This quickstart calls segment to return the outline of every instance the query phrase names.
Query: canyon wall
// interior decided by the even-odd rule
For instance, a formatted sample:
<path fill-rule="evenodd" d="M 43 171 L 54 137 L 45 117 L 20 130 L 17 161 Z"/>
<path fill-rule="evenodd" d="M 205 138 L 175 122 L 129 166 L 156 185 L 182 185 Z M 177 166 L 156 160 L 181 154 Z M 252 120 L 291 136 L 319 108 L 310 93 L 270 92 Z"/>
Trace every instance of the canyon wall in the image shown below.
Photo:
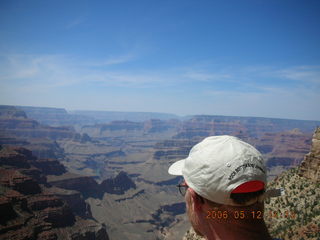
<path fill-rule="evenodd" d="M 318 127 L 313 136 L 312 141 L 312 145 L 311 150 L 305 157 L 301 164 L 299 174 L 304 177 L 312 180 L 316 182 L 320 182 L 320 127 Z"/>
<path fill-rule="evenodd" d="M 55 160 L 37 159 L 29 150 L 19 147 L 6 147 L 0 146 L 0 233 L 0 238 L 5 239 L 84 239 L 94 239 L 105 240 L 109 239 L 105 227 L 94 220 L 91 215 L 90 206 L 84 200 L 79 192 L 65 190 L 63 189 L 52 187 L 47 180 L 48 174 L 59 176 L 66 173 L 65 169 L 60 163 Z"/>

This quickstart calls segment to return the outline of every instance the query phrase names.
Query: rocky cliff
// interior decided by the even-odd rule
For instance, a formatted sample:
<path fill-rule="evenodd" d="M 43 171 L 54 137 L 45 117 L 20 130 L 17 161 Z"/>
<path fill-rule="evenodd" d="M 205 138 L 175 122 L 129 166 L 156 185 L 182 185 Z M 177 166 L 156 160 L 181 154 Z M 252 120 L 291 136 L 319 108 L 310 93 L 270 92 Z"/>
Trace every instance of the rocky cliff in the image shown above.
<path fill-rule="evenodd" d="M 16 137 L 33 138 L 47 138 L 55 140 L 61 138 L 73 138 L 76 133 L 72 128 L 68 127 L 51 127 L 43 125 L 32 119 L 27 118 L 26 114 L 22 111 L 12 106 L 6 106 L 0 105 L 0 136 L 5 136 L 9 137 L 12 136 Z"/>
<path fill-rule="evenodd" d="M 91 214 L 90 207 L 86 203 L 79 192 L 65 190 L 52 187 L 47 183 L 47 173 L 59 175 L 66 170 L 60 163 L 53 160 L 39 160 L 27 149 L 16 147 L 0 147 L 0 233 L 0 239 L 72 239 L 100 239 L 98 240 L 108 239 L 105 227 L 94 220 Z"/>
<path fill-rule="evenodd" d="M 24 112 L 25 112 L 28 117 L 29 118 L 34 119 L 40 123 L 43 124 L 53 126 L 59 126 L 78 125 L 93 124 L 97 121 L 94 118 L 89 116 L 69 114 L 65 109 L 61 108 L 38 107 L 20 106 L 15 106 L 17 110 L 18 109 Z"/>
<path fill-rule="evenodd" d="M 167 140 L 157 143 L 154 147 L 155 152 L 154 150 L 153 158 L 157 160 L 167 160 L 178 159 L 182 159 L 188 156 L 189 152 L 193 145 L 194 145 L 198 142 L 195 141 L 182 139 L 176 139 L 172 140 Z"/>
<path fill-rule="evenodd" d="M 15 106 L 0 105 L 0 118 L 22 118 L 26 119 L 27 117 L 27 116 L 23 110 L 20 110 L 14 107 Z"/>
<path fill-rule="evenodd" d="M 59 176 L 54 176 L 52 175 L 48 176 L 48 182 L 53 186 L 60 188 L 71 190 L 75 190 L 81 192 L 84 197 L 89 197 L 102 198 L 104 193 L 107 193 L 120 195 L 126 192 L 127 190 L 136 188 L 135 184 L 128 175 L 128 174 L 122 171 L 115 177 L 106 179 L 99 184 L 91 177 L 68 173 L 68 172 Z"/>
<path fill-rule="evenodd" d="M 122 194 L 126 191 L 132 188 L 132 189 L 136 189 L 136 185 L 129 177 L 125 172 L 122 171 L 114 178 L 107 179 L 102 182 L 100 186 L 101 190 L 108 193 L 114 194 L 118 194 L 118 195 Z"/>
<path fill-rule="evenodd" d="M 128 137 L 132 136 L 136 137 L 140 136 L 144 136 L 147 134 L 159 134 L 167 132 L 174 131 L 182 123 L 177 120 L 165 120 L 167 121 L 156 119 L 151 119 L 143 122 L 123 121 L 113 121 L 109 123 L 91 125 L 87 125 L 82 127 L 81 132 L 89 134 L 90 136 L 99 138 L 104 137 L 111 137 L 109 136 L 115 137 L 115 136 L 119 137 L 123 137 L 127 136 Z"/>
<path fill-rule="evenodd" d="M 48 182 L 53 186 L 60 188 L 71 190 L 75 190 L 81 192 L 84 197 L 90 197 L 88 196 L 101 198 L 103 194 L 99 185 L 92 177 L 84 176 L 67 172 L 67 173 L 57 176 L 52 175 L 48 176 Z"/>
<path fill-rule="evenodd" d="M 248 117 L 226 116 L 219 116 L 202 115 L 194 116 L 189 120 L 185 121 L 188 130 L 188 125 L 192 128 L 192 123 L 197 123 L 203 129 L 201 126 L 208 126 L 207 131 L 214 131 L 213 135 L 229 134 L 233 135 L 232 132 L 238 124 L 237 131 L 247 132 L 246 131 L 250 134 L 250 137 L 258 137 L 262 134 L 268 132 L 279 132 L 288 131 L 295 128 L 299 129 L 303 132 L 312 132 L 318 126 L 320 122 L 318 121 L 293 120 L 289 119 L 261 118 L 263 117 Z"/>
<path fill-rule="evenodd" d="M 312 141 L 312 147 L 310 153 L 307 154 L 301 164 L 299 175 L 319 183 L 320 179 L 320 127 L 318 127 L 313 136 Z"/>
<path fill-rule="evenodd" d="M 311 144 L 310 140 L 312 135 L 308 133 L 303 133 L 297 129 L 294 129 L 290 131 L 271 133 L 267 133 L 263 134 L 260 138 L 256 139 L 247 139 L 250 143 L 256 147 L 264 156 L 267 162 L 267 167 L 271 167 L 282 166 L 287 167 L 296 166 L 300 164 L 304 156 L 309 152 Z"/>
<path fill-rule="evenodd" d="M 319 224 L 320 220 L 320 203 L 319 205 L 320 193 L 319 184 L 309 179 L 299 175 L 299 168 L 297 167 L 289 170 L 283 173 L 277 178 L 269 184 L 269 188 L 283 188 L 285 192 L 285 195 L 277 198 L 272 198 L 268 201 L 266 201 L 265 208 L 265 220 L 270 233 L 273 237 L 288 240 L 293 240 L 308 239 L 315 240 L 320 238 L 320 228 Z"/>

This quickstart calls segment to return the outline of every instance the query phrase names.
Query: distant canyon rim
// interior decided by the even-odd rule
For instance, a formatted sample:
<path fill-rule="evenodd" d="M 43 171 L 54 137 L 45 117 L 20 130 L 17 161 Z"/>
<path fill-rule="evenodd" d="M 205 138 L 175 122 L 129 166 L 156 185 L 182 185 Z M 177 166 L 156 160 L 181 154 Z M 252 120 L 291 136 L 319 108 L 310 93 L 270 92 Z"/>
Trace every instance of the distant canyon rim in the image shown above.
<path fill-rule="evenodd" d="M 306 154 L 310 152 L 312 135 L 320 121 L 312 121 L 248 117 L 211 116 L 205 115 L 180 118 L 170 114 L 152 113 L 132 113 L 80 111 L 69 113 L 63 109 L 14 106 L 2 106 L 0 108 L 0 125 L 1 165 L 2 176 L 1 185 L 2 206 L 9 217 L 1 228 L 1 234 L 19 239 L 18 230 L 36 239 L 42 237 L 63 239 L 66 235 L 74 239 L 89 239 L 90 235 L 102 239 L 177 239 L 181 239 L 190 226 L 186 218 L 184 199 L 179 195 L 175 186 L 182 178 L 168 175 L 167 170 L 170 164 L 187 156 L 192 146 L 207 136 L 224 134 L 236 136 L 253 145 L 264 155 L 268 169 L 268 179 L 272 180 L 286 170 L 299 165 Z M 35 225 L 30 224 L 27 230 L 21 226 L 28 221 L 44 223 L 42 229 L 36 229 Z M 59 216 L 67 221 L 61 226 L 57 225 Z M 86 224 L 93 227 L 79 229 Z M 26 212 L 19 217 L 16 212 Z M 19 204 L 13 204 L 15 198 Z M 13 179 L 21 179 L 21 183 Z M 48 209 L 56 209 L 52 213 Z M 25 209 L 20 205 L 26 204 Z"/>

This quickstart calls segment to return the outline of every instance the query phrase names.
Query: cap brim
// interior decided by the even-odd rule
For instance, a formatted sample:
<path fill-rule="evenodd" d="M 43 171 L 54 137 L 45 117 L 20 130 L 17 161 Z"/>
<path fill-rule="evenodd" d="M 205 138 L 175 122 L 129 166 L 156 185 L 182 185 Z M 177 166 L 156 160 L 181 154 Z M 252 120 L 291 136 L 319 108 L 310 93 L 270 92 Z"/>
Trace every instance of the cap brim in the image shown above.
<path fill-rule="evenodd" d="M 174 163 L 169 167 L 168 172 L 171 175 L 175 175 L 180 176 L 184 175 L 182 174 L 182 170 L 184 166 L 185 159 L 181 160 L 180 160 Z"/>
<path fill-rule="evenodd" d="M 244 183 L 240 185 L 231 192 L 233 193 L 246 193 L 259 191 L 264 189 L 265 187 L 265 183 L 261 181 L 253 180 L 254 181 L 249 181 Z"/>

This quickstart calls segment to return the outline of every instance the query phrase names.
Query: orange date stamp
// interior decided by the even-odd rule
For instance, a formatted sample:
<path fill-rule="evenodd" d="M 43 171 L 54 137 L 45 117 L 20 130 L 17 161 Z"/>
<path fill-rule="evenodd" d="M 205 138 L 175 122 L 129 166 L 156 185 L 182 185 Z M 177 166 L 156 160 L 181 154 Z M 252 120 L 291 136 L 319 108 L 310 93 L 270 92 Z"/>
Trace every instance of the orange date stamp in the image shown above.
<path fill-rule="evenodd" d="M 295 212 L 289 211 L 283 211 L 285 212 L 277 211 L 267 211 L 263 213 L 263 212 L 258 210 L 246 211 L 228 211 L 212 210 L 208 210 L 207 212 L 206 219 L 226 220 L 229 219 L 237 220 L 246 219 L 257 219 L 270 218 L 274 218 L 281 219 L 279 218 L 292 219 L 296 219 L 297 217 Z"/>
<path fill-rule="evenodd" d="M 207 214 L 206 219 L 230 219 L 228 218 L 237 219 L 249 219 L 247 218 L 256 219 L 262 219 L 263 217 L 263 212 L 261 211 L 231 211 L 233 212 L 228 211 L 210 210 L 206 212 L 208 213 Z"/>
<path fill-rule="evenodd" d="M 290 219 L 294 220 L 297 219 L 297 214 L 295 212 L 287 210 L 285 211 L 272 211 L 270 210 L 265 212 L 265 218 L 269 218 L 282 219 L 280 218 L 285 219 Z"/>

